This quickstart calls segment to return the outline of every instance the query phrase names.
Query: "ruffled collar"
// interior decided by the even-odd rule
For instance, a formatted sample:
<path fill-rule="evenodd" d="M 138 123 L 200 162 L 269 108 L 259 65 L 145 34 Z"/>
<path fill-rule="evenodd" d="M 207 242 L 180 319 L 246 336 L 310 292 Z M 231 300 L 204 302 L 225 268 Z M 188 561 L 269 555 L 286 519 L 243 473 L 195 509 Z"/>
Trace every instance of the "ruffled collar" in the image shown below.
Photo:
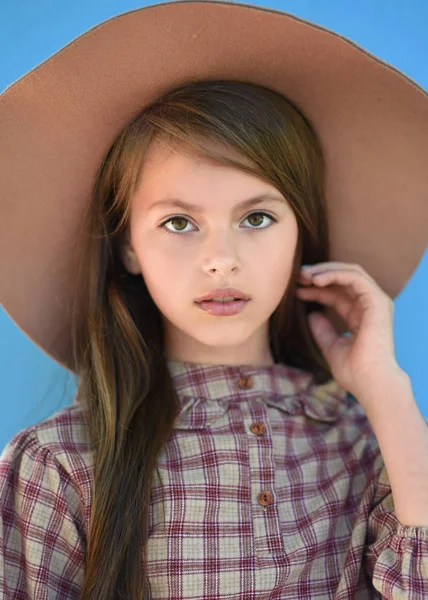
<path fill-rule="evenodd" d="M 230 403 L 258 399 L 291 415 L 304 413 L 308 416 L 319 421 L 334 422 L 346 411 L 355 399 L 333 379 L 323 384 L 314 385 L 312 373 L 282 363 L 266 366 L 238 365 L 219 365 L 167 360 L 167 365 L 180 400 L 180 410 L 175 427 L 181 429 L 198 429 L 215 426 L 215 421 L 227 411 Z"/>

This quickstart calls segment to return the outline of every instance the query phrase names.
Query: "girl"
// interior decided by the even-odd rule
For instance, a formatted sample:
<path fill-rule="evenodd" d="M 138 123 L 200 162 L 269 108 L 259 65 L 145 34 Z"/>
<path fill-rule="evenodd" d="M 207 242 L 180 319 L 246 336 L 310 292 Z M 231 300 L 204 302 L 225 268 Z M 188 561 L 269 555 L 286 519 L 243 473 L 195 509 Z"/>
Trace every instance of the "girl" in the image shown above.
<path fill-rule="evenodd" d="M 108 71 L 109 101 L 97 96 L 105 127 L 92 138 L 94 110 L 75 110 L 73 127 L 50 131 L 64 154 L 56 161 L 55 140 L 38 139 L 39 152 L 50 162 L 57 193 L 46 195 L 31 177 L 39 214 L 33 226 L 53 237 L 33 259 L 45 273 L 27 318 L 18 312 L 16 293 L 3 286 L 2 303 L 37 344 L 76 374 L 76 403 L 14 436 L 0 458 L 1 545 L 0 588 L 3 598 L 103 600 L 107 599 L 388 598 L 424 598 L 428 593 L 428 431 L 412 395 L 410 379 L 395 361 L 392 332 L 393 300 L 360 263 L 346 258 L 345 245 L 332 256 L 328 198 L 336 198 L 335 211 L 351 206 L 347 191 L 361 177 L 346 171 L 345 202 L 327 177 L 332 162 L 328 133 L 321 139 L 309 117 L 287 95 L 249 77 L 209 77 L 206 58 L 200 57 L 200 75 L 190 82 L 161 84 L 165 90 L 139 102 L 138 113 L 123 104 L 122 70 L 95 43 L 100 27 L 91 38 Z M 260 57 L 253 66 L 255 74 L 273 58 L 260 52 L 279 15 L 255 8 L 205 4 L 206 14 L 190 2 L 162 7 L 162 12 L 134 11 L 132 20 L 117 19 L 104 26 L 106 49 L 113 40 L 132 62 L 132 34 L 143 40 L 173 22 L 180 40 L 197 40 L 196 53 L 222 47 L 216 35 L 197 38 L 204 24 L 245 24 L 245 40 L 254 39 L 250 26 L 257 26 Z M 26 144 L 12 124 L 12 108 L 5 93 L 0 115 L 10 128 L 8 157 L 15 143 Z M 300 22 L 282 14 L 276 40 L 304 33 Z M 61 56 L 38 77 L 62 78 L 71 54 Z M 358 204 L 367 236 L 374 233 L 368 210 L 377 211 L 371 196 Z M 42 106 L 52 92 L 46 79 L 31 96 Z M 106 72 L 82 61 L 80 68 L 100 82 Z M 154 46 L 144 61 L 162 79 Z M 354 234 L 350 247 L 366 248 L 369 241 Z M 245 54 L 244 46 L 232 53 L 235 66 Z M 131 82 L 143 63 L 142 58 L 126 76 Z M 406 240 L 414 258 L 420 249 L 415 240 Z M 36 327 L 45 314 L 49 336 Z M 74 58 L 92 55 L 76 44 Z M 64 78 L 62 107 L 72 84 Z M 422 102 L 420 91 L 413 85 L 411 101 Z M 377 234 L 384 240 L 394 232 L 392 225 Z M 402 78 L 392 73 L 399 97 Z M 73 196 L 57 196 L 72 184 Z M 46 104 L 44 114 L 60 125 Z M 82 73 L 79 89 L 90 88 Z M 338 187 L 341 173 L 330 173 Z M 126 93 L 136 103 L 135 87 Z M 164 53 L 165 69 L 173 54 Z M 233 40 L 233 25 L 224 39 Z M 56 303 L 66 307 L 60 317 Z M 183 52 L 181 68 L 189 63 Z"/>

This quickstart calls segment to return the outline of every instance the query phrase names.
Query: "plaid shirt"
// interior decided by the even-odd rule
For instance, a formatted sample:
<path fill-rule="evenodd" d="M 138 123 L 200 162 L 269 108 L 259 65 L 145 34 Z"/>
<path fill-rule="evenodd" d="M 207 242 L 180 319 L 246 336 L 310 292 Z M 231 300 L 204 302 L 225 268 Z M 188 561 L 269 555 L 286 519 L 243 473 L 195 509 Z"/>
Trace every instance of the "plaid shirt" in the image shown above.
<path fill-rule="evenodd" d="M 259 367 L 213 365 L 168 361 L 182 408 L 173 432 L 158 461 L 159 475 L 155 470 L 151 498 L 147 565 L 152 599 L 233 600 L 296 599 L 327 600 L 365 600 L 374 598 L 420 600 L 428 598 L 428 527 L 403 526 L 396 517 L 387 473 L 376 439 L 361 405 L 333 380 L 316 387 L 309 373 L 283 364 Z M 27 600 L 78 599 L 84 577 L 86 538 L 90 520 L 93 459 L 78 401 L 15 435 L 0 455 L 0 596 L 2 600 Z"/>

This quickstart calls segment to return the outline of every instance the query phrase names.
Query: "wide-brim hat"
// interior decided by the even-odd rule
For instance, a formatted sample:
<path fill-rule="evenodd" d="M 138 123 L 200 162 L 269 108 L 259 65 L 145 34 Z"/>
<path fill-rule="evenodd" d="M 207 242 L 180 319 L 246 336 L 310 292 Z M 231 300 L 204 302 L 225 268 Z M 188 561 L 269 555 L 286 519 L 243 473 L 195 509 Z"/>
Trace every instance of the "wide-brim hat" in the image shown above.
<path fill-rule="evenodd" d="M 428 94 L 415 81 L 343 36 L 318 25 L 282 11 L 240 3 L 187 1 L 152 5 L 118 15 L 84 33 L 7 88 L 0 96 L 0 302 L 10 317 L 37 346 L 66 368 L 71 368 L 69 310 L 75 277 L 75 259 L 83 217 L 89 202 L 98 167 L 116 136 L 136 115 L 167 89 L 197 80 L 235 80 L 252 82 L 272 89 L 290 99 L 308 117 L 320 139 L 326 162 L 326 195 L 332 260 L 360 264 L 394 300 L 418 265 L 428 243 Z M 341 333 L 340 320 L 333 320 Z"/>

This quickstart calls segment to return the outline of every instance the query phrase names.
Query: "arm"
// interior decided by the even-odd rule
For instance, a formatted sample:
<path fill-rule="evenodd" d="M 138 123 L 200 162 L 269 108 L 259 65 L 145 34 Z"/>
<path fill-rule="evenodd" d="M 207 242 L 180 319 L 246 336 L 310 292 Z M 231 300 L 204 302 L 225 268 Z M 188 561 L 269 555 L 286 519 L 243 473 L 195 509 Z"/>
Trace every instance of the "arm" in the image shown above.
<path fill-rule="evenodd" d="M 366 413 L 378 441 L 391 486 L 396 515 L 401 524 L 411 526 L 421 526 L 428 527 L 428 426 L 420 412 L 413 396 L 410 377 L 402 370 L 394 377 L 373 381 L 366 388 L 364 402 Z"/>

